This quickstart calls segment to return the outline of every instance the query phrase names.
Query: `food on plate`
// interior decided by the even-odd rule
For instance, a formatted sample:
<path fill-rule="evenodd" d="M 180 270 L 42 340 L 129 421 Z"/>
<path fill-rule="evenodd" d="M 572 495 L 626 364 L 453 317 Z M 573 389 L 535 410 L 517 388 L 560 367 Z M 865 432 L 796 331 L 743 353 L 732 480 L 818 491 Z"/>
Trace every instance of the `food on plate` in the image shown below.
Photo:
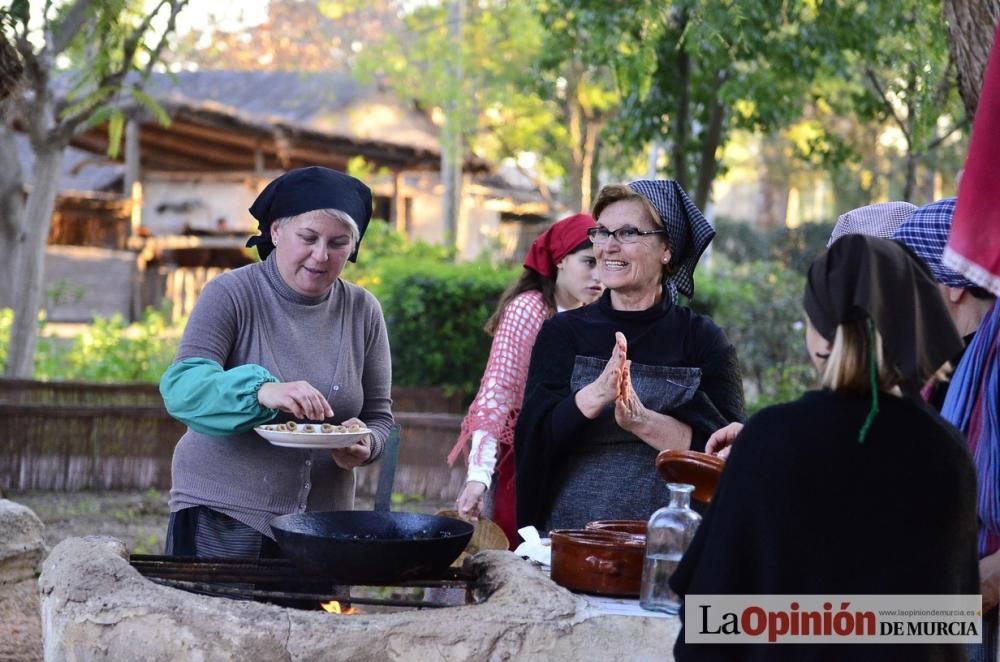
<path fill-rule="evenodd" d="M 299 424 L 290 421 L 286 423 L 274 424 L 267 424 L 259 426 L 259 430 L 283 433 L 289 432 L 303 434 L 337 434 L 360 433 L 369 431 L 364 425 L 357 423 L 353 423 L 349 426 L 328 424 L 329 423 L 315 424 Z"/>

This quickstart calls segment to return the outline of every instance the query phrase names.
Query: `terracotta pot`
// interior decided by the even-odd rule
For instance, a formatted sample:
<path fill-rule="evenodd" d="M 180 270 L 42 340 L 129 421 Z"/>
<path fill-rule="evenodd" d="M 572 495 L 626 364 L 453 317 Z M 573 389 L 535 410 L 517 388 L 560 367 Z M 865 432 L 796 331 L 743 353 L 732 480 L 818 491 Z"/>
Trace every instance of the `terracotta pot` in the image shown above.
<path fill-rule="evenodd" d="M 572 590 L 587 593 L 625 597 L 637 597 L 640 589 L 645 547 L 645 537 L 620 532 L 589 529 L 551 530 L 551 578 L 558 584 Z"/>
<path fill-rule="evenodd" d="M 664 450 L 657 455 L 656 462 L 656 467 L 660 475 L 669 482 L 676 483 L 685 483 L 694 485 L 693 498 L 706 503 L 710 502 L 718 483 L 725 464 L 724 460 L 716 456 L 694 451 Z"/>
<path fill-rule="evenodd" d="M 643 520 L 597 520 L 586 524 L 585 528 L 589 530 L 598 530 L 613 531 L 636 535 L 645 536 L 647 531 L 647 521 Z"/>

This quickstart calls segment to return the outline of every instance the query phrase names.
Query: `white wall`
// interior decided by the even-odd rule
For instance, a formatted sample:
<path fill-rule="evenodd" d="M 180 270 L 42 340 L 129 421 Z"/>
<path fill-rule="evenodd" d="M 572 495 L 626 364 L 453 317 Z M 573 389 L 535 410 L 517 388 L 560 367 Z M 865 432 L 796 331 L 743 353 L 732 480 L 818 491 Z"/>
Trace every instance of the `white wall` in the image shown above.
<path fill-rule="evenodd" d="M 154 172 L 143 177 L 142 192 L 141 223 L 154 235 L 184 234 L 187 229 L 207 231 L 242 231 L 248 235 L 256 233 L 256 222 L 248 212 L 263 183 L 251 176 L 244 178 L 224 178 L 208 175 L 201 177 L 193 174 L 189 180 L 158 177 Z"/>

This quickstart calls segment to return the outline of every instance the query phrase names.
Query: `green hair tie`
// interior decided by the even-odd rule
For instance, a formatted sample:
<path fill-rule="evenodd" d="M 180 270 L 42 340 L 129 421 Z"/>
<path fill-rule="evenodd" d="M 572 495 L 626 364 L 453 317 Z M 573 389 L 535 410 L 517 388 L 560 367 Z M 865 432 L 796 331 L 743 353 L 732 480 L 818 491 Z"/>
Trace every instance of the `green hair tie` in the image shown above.
<path fill-rule="evenodd" d="M 876 330 L 874 321 L 870 317 L 867 321 L 867 328 L 869 344 L 868 350 L 870 382 L 872 401 L 871 407 L 860 431 L 859 430 L 858 443 L 863 443 L 870 428 L 873 423 L 875 418 L 879 411 L 876 351 Z"/>

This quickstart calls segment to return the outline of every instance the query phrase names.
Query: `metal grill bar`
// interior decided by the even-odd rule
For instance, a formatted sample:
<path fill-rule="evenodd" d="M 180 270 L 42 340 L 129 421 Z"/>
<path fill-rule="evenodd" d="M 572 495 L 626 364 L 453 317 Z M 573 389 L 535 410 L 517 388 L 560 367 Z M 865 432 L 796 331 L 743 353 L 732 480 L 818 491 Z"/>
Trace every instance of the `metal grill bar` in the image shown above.
<path fill-rule="evenodd" d="M 474 576 L 459 569 L 451 568 L 437 577 L 402 581 L 354 583 L 345 578 L 325 575 L 321 573 L 305 573 L 291 562 L 284 559 L 264 559 L 258 560 L 236 559 L 217 559 L 194 557 L 179 557 L 148 555 L 132 555 L 129 562 L 145 577 L 158 577 L 189 581 L 207 580 L 211 582 L 252 582 L 261 583 L 294 581 L 311 582 L 350 583 L 360 586 L 383 586 L 425 588 L 431 587 L 450 588 L 471 588 L 475 581 Z"/>
<path fill-rule="evenodd" d="M 427 608 L 442 608 L 454 605 L 419 600 L 394 600 L 360 597 L 350 595 L 269 591 L 264 591 L 221 586 L 214 584 L 150 577 L 152 582 L 166 586 L 197 592 L 201 592 L 230 597 L 253 599 L 290 599 L 307 601 L 324 602 L 336 601 L 352 605 L 359 604 L 366 605 L 392 607 L 403 607 L 420 609 Z"/>
<path fill-rule="evenodd" d="M 290 561 L 283 559 L 228 559 L 150 555 L 132 555 L 129 562 L 146 578 L 161 585 L 209 595 L 250 600 L 290 600 L 305 605 L 333 601 L 379 607 L 394 607 L 414 609 L 441 608 L 456 605 L 420 599 L 416 597 L 391 599 L 351 595 L 352 585 L 360 587 L 386 587 L 402 589 L 464 589 L 466 605 L 475 602 L 475 576 L 460 569 L 450 568 L 438 577 L 414 580 L 359 584 L 319 573 L 304 572 Z M 301 591 L 294 585 L 302 585 Z"/>

